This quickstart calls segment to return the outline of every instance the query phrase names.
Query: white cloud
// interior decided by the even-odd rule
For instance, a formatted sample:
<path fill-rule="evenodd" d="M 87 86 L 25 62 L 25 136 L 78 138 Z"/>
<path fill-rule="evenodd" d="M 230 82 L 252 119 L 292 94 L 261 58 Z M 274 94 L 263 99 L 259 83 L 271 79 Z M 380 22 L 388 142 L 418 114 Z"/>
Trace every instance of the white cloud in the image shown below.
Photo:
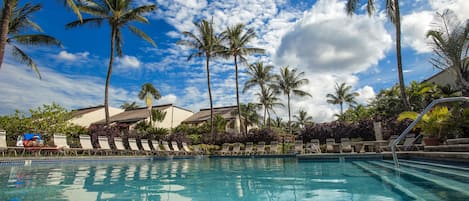
<path fill-rule="evenodd" d="M 356 98 L 357 102 L 357 103 L 365 105 L 369 104 L 369 101 L 373 99 L 376 95 L 373 88 L 372 87 L 367 85 L 355 91 L 359 93 L 359 96 Z"/>
<path fill-rule="evenodd" d="M 173 94 L 163 95 L 159 100 L 157 100 L 158 105 L 159 104 L 173 104 L 177 103 L 177 96 Z"/>
<path fill-rule="evenodd" d="M 61 50 L 57 56 L 56 54 L 56 58 L 60 60 L 71 61 L 77 61 L 78 59 L 83 60 L 83 59 L 87 59 L 89 55 L 89 52 L 85 51 L 86 52 L 70 53 L 66 51 L 64 49 L 62 52 Z"/>
<path fill-rule="evenodd" d="M 103 104 L 104 96 L 104 80 L 94 77 L 74 75 L 67 75 L 61 74 L 43 66 L 39 66 L 42 76 L 42 80 L 38 79 L 34 72 L 31 72 L 28 67 L 20 65 L 14 65 L 7 63 L 3 63 L 0 75 L 0 87 L 2 91 L 0 94 L 0 114 L 7 114 L 12 113 L 16 109 L 23 111 L 45 104 L 49 104 L 55 102 L 69 109 L 73 109 L 83 107 L 94 106 Z M 122 88 L 115 88 L 110 86 L 110 104 L 117 108 L 122 102 L 135 99 L 136 95 Z"/>
<path fill-rule="evenodd" d="M 366 70 L 370 67 L 377 64 L 379 60 L 384 58 L 386 51 L 390 49 L 392 44 L 391 37 L 384 27 L 384 19 L 372 17 L 371 18 L 366 15 L 356 15 L 352 17 L 348 16 L 345 12 L 344 2 L 320 0 L 316 3 L 310 12 L 305 13 L 304 17 L 282 38 L 282 42 L 276 53 L 276 63 L 284 65 L 296 66 L 306 71 L 313 72 L 356 73 Z"/>
<path fill-rule="evenodd" d="M 431 49 L 429 43 L 431 41 L 426 38 L 426 34 L 430 28 L 430 24 L 432 23 L 434 14 L 429 11 L 418 12 L 409 14 L 402 17 L 402 30 L 403 46 L 409 46 L 414 49 L 418 53 L 426 53 L 431 52 Z"/>
<path fill-rule="evenodd" d="M 116 57 L 117 67 L 120 68 L 131 68 L 136 69 L 140 67 L 141 66 L 141 62 L 137 57 L 133 56 L 123 55 L 125 56 L 121 57 L 122 58 Z"/>

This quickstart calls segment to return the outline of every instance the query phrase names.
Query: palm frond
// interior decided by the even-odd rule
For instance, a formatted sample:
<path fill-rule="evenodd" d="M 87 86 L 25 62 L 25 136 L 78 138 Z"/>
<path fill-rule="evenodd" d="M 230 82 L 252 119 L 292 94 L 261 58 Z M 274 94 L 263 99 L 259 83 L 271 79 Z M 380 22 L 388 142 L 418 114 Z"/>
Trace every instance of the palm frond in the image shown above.
<path fill-rule="evenodd" d="M 14 45 L 12 45 L 12 55 L 20 62 L 27 65 L 28 66 L 38 74 L 39 79 L 42 79 L 41 75 L 37 66 L 33 60 L 24 52 L 21 49 Z"/>
<path fill-rule="evenodd" d="M 84 19 L 81 21 L 79 20 L 71 22 L 65 25 L 67 29 L 74 28 L 79 26 L 88 25 L 98 27 L 100 27 L 102 23 L 105 19 L 103 18 L 86 18 L 88 19 Z"/>
<path fill-rule="evenodd" d="M 142 38 L 151 44 L 155 47 L 156 47 L 156 44 L 149 36 L 139 29 L 133 26 L 130 25 L 128 26 L 131 31 L 132 32 L 138 36 Z"/>
<path fill-rule="evenodd" d="M 54 38 L 54 37 L 43 34 L 30 34 L 28 35 L 17 35 L 13 36 L 8 39 L 10 41 L 14 41 L 20 44 L 27 45 L 51 45 L 62 46 L 61 43 L 61 42 Z"/>

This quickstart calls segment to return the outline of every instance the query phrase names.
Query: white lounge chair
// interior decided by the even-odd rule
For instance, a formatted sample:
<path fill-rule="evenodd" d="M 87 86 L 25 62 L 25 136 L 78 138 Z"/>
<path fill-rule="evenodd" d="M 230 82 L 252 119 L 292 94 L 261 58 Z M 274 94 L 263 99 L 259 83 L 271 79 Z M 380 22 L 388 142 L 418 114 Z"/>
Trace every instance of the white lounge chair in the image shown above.
<path fill-rule="evenodd" d="M 101 148 L 98 150 L 103 152 L 107 155 L 110 155 L 108 154 L 113 152 L 113 151 L 110 146 L 109 144 L 108 137 L 106 136 L 98 136 L 98 141 Z"/>
<path fill-rule="evenodd" d="M 81 146 L 82 148 L 82 154 L 86 153 L 85 152 L 89 154 L 87 155 L 91 155 L 91 153 L 96 154 L 96 149 L 94 149 L 92 145 L 90 136 L 86 135 L 80 135 L 79 137 Z"/>

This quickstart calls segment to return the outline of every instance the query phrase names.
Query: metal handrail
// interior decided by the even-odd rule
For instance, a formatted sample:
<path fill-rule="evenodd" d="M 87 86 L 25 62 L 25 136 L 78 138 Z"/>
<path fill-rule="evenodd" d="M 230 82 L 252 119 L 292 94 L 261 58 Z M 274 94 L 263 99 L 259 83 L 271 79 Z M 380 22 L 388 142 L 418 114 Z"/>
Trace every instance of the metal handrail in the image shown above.
<path fill-rule="evenodd" d="M 395 166 L 396 167 L 398 168 L 399 166 L 398 160 L 396 152 L 396 147 L 399 142 L 409 133 L 422 118 L 426 113 L 430 111 L 431 108 L 437 104 L 448 102 L 463 101 L 469 102 L 469 97 L 452 97 L 448 98 L 443 98 L 435 100 L 432 101 L 419 115 L 399 136 L 399 137 L 395 139 L 391 145 L 392 154 Z"/>

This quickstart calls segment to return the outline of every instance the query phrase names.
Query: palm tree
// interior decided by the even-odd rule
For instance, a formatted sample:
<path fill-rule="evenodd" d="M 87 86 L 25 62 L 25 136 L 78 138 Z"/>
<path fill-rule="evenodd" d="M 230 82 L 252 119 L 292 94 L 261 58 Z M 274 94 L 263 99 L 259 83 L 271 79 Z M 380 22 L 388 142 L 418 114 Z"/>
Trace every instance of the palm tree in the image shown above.
<path fill-rule="evenodd" d="M 8 5 L 4 5 L 3 11 L 0 15 L 2 15 L 2 19 L 7 17 L 9 21 L 7 30 L 7 37 L 5 41 L 7 45 L 11 46 L 11 53 L 18 61 L 27 65 L 33 69 L 38 75 L 41 79 L 41 75 L 38 68 L 36 64 L 18 45 L 32 45 L 36 46 L 43 45 L 52 45 L 61 46 L 61 42 L 51 36 L 43 34 L 22 34 L 22 32 L 26 30 L 31 29 L 38 32 L 43 32 L 42 28 L 31 20 L 32 15 L 43 7 L 39 4 L 27 3 L 21 7 L 17 7 L 17 1 L 13 0 L 11 6 L 12 12 L 5 12 L 5 10 Z M 0 50 L 0 66 L 3 59 L 4 52 Z M 4 16 L 4 14 L 6 15 L 10 13 L 8 17 Z M 9 1 L 6 1 L 5 4 L 10 3 Z"/>
<path fill-rule="evenodd" d="M 410 109 L 410 104 L 406 94 L 405 87 L 402 64 L 401 47 L 401 32 L 400 13 L 399 0 L 386 0 L 386 9 L 388 18 L 395 26 L 396 44 L 396 54 L 397 64 L 399 83 L 399 87 L 401 95 L 402 100 L 404 104 L 405 109 L 408 110 Z M 357 6 L 359 0 L 347 0 L 346 10 L 349 15 L 351 15 L 357 10 L 358 4 Z M 375 12 L 374 0 L 367 0 L 367 12 L 370 16 Z"/>
<path fill-rule="evenodd" d="M 167 113 L 168 112 L 156 109 L 152 109 L 151 112 L 151 121 L 154 123 L 158 122 L 162 122 L 165 118 Z"/>
<path fill-rule="evenodd" d="M 285 95 L 287 95 L 288 109 L 288 116 L 289 114 L 288 126 L 290 135 L 292 133 L 291 126 L 291 110 L 290 101 L 291 95 L 296 95 L 302 97 L 306 96 L 310 96 L 311 98 L 311 94 L 308 93 L 299 89 L 301 86 L 309 83 L 308 79 L 303 77 L 305 73 L 303 72 L 297 73 L 297 69 L 291 69 L 287 66 L 288 67 L 281 68 L 280 71 L 280 75 L 278 75 L 278 78 L 277 83 L 275 87 L 279 90 Z"/>
<path fill-rule="evenodd" d="M 63 0 L 63 3 L 67 5 L 68 7 L 72 9 L 72 11 L 76 14 L 79 19 L 80 20 L 82 21 L 83 19 L 79 9 L 79 3 L 83 3 L 81 2 L 86 0 Z"/>
<path fill-rule="evenodd" d="M 125 111 L 137 109 L 139 107 L 136 103 L 135 101 L 130 103 L 128 102 L 124 102 L 120 107 L 120 108 L 125 110 Z"/>
<path fill-rule="evenodd" d="M 158 90 L 150 83 L 146 83 L 142 85 L 141 90 L 138 95 L 138 98 L 141 100 L 145 100 L 147 108 L 149 113 L 150 119 L 150 124 L 152 121 L 151 109 L 153 105 L 153 98 L 157 100 L 161 98 L 161 96 Z"/>
<path fill-rule="evenodd" d="M 265 66 L 262 62 L 257 62 L 255 63 L 250 65 L 247 72 L 249 79 L 245 82 L 243 90 L 243 94 L 244 93 L 253 87 L 258 85 L 260 87 L 261 95 L 260 97 L 267 95 L 266 90 L 266 88 L 274 78 L 274 77 L 271 73 L 273 66 L 269 65 Z M 263 122 L 265 126 L 266 124 L 266 118 L 267 106 L 263 104 L 264 108 L 264 120 Z"/>
<path fill-rule="evenodd" d="M 147 35 L 143 31 L 132 25 L 129 23 L 134 22 L 149 23 L 147 19 L 143 15 L 156 9 L 156 5 L 145 5 L 134 8 L 130 7 L 134 2 L 131 0 L 97 0 L 93 1 L 87 1 L 86 4 L 79 5 L 79 11 L 95 16 L 92 17 L 72 22 L 66 25 L 67 28 L 73 28 L 87 24 L 99 27 L 103 21 L 107 21 L 110 27 L 111 32 L 110 39 L 110 57 L 105 86 L 105 98 L 104 102 L 105 108 L 105 115 L 106 125 L 109 126 L 109 106 L 108 101 L 109 97 L 108 94 L 110 81 L 114 59 L 115 51 L 120 58 L 123 55 L 122 50 L 122 44 L 123 40 L 122 35 L 122 29 L 126 27 L 133 33 L 155 46 L 156 46 L 155 42 Z"/>
<path fill-rule="evenodd" d="M 436 23 L 435 29 L 428 31 L 427 35 L 432 41 L 433 51 L 435 55 L 431 60 L 432 66 L 442 69 L 447 69 L 456 75 L 456 83 L 460 86 L 463 96 L 469 96 L 469 61 L 467 48 L 469 44 L 469 20 L 462 22 L 457 21 L 457 20 L 453 13 L 447 10 L 442 14 L 438 14 L 441 19 L 440 23 Z"/>
<path fill-rule="evenodd" d="M 241 112 L 239 98 L 238 75 L 238 59 L 243 63 L 247 63 L 245 56 L 255 53 L 262 53 L 266 52 L 262 49 L 253 47 L 247 47 L 248 43 L 252 41 L 256 37 L 254 29 L 249 29 L 244 32 L 245 24 L 238 24 L 231 27 L 227 27 L 226 31 L 222 33 L 223 38 L 227 38 L 228 46 L 224 52 L 225 56 L 233 56 L 234 60 L 235 68 L 236 92 L 237 104 L 238 116 L 241 121 Z"/>
<path fill-rule="evenodd" d="M 211 90 L 210 83 L 210 72 L 209 67 L 210 59 L 220 55 L 221 46 L 220 46 L 222 38 L 214 33 L 213 22 L 209 22 L 205 20 L 203 20 L 198 23 L 193 23 L 196 27 L 196 34 L 186 31 L 181 34 L 185 35 L 188 39 L 178 41 L 177 43 L 192 48 L 194 52 L 189 55 L 187 60 L 189 61 L 194 57 L 206 57 L 206 62 L 207 82 L 210 104 L 210 108 L 211 112 L 210 121 L 211 134 L 213 135 L 214 127 L 212 119 L 214 119 L 213 112 L 213 103 Z"/>
<path fill-rule="evenodd" d="M 349 103 L 349 105 L 352 105 L 356 104 L 355 97 L 359 95 L 357 92 L 351 92 L 352 86 L 348 85 L 345 84 L 347 83 L 341 83 L 340 86 L 337 82 L 336 85 L 335 90 L 335 94 L 327 94 L 326 97 L 330 99 L 326 101 L 331 104 L 339 104 L 340 106 L 340 116 L 344 115 L 343 114 L 343 104 L 345 103 Z"/>
<path fill-rule="evenodd" d="M 5 45 L 6 47 L 8 37 L 10 20 L 12 11 L 15 6 L 16 6 L 17 2 L 17 0 L 4 0 L 3 3 L 1 22 L 0 37 L 0 68 L 1 68 L 5 51 Z"/>
<path fill-rule="evenodd" d="M 242 124 L 245 133 L 247 134 L 248 132 L 248 126 L 251 126 L 259 123 L 259 116 L 256 111 L 259 107 L 259 105 L 254 103 L 248 103 L 247 105 L 245 104 L 241 104 L 240 107 L 241 108 Z M 232 115 L 237 115 L 238 113 L 238 111 L 234 111 Z"/>
<path fill-rule="evenodd" d="M 304 128 L 305 126 L 306 125 L 312 123 L 313 119 L 313 117 L 312 116 L 308 116 L 307 112 L 303 110 L 300 110 L 298 115 L 296 115 L 292 116 L 296 119 L 296 123 L 298 124 L 300 128 Z"/>
<path fill-rule="evenodd" d="M 273 88 L 268 86 L 268 87 L 263 88 L 263 89 L 260 93 L 256 93 L 257 96 L 259 96 L 260 102 L 264 107 L 264 127 L 266 124 L 266 120 L 271 118 L 270 117 L 270 112 L 275 113 L 274 109 L 273 108 L 277 106 L 284 106 L 283 104 L 279 102 L 279 98 L 277 96 L 278 92 Z M 268 120 L 268 125 L 270 128 L 270 123 Z"/>

